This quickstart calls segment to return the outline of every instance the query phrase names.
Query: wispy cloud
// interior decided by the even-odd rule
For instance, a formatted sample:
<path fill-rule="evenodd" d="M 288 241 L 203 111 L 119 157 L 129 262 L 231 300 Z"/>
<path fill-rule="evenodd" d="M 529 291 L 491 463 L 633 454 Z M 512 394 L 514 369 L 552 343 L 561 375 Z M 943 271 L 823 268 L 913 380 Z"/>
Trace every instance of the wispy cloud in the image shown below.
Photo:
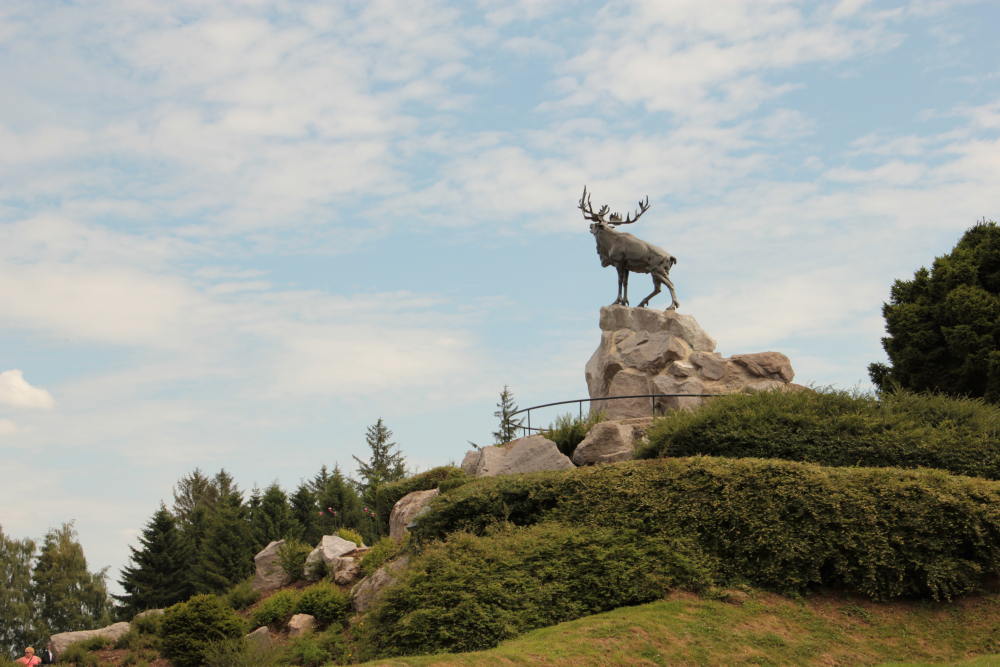
<path fill-rule="evenodd" d="M 55 406 L 55 401 L 49 392 L 44 389 L 31 386 L 24 378 L 22 371 L 15 369 L 0 372 L 0 403 L 22 408 L 32 408 L 50 410 Z M 7 432 L 13 432 L 13 423 L 5 420 Z"/>

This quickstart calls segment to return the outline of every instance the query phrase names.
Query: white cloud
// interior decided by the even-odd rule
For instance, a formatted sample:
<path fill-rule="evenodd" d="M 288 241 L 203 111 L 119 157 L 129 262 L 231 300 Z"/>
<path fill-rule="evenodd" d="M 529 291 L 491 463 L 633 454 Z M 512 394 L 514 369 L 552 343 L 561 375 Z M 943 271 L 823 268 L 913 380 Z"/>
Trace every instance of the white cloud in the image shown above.
<path fill-rule="evenodd" d="M 0 436 L 5 436 L 14 434 L 18 430 L 15 423 L 8 419 L 0 419 Z"/>
<path fill-rule="evenodd" d="M 14 369 L 0 372 L 0 402 L 16 407 L 33 408 L 51 410 L 55 404 L 53 397 L 44 389 L 34 387 L 24 380 L 22 371 Z M 9 428 L 13 428 L 14 424 L 8 421 Z"/>

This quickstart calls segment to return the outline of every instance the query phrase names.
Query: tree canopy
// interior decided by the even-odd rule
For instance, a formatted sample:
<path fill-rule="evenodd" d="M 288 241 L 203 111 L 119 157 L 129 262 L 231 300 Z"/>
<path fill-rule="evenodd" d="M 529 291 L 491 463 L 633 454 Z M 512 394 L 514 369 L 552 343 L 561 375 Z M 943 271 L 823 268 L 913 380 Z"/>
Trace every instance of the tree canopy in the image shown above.
<path fill-rule="evenodd" d="M 896 280 L 892 286 L 890 302 L 883 305 L 887 336 L 881 339 L 891 365 L 873 363 L 868 367 L 872 381 L 881 390 L 890 390 L 897 386 L 917 391 L 931 390 L 949 394 L 982 397 L 991 402 L 1000 402 L 1000 229 L 995 222 L 984 220 L 966 231 L 951 253 L 935 259 L 929 272 L 925 267 L 916 271 L 912 280 Z"/>

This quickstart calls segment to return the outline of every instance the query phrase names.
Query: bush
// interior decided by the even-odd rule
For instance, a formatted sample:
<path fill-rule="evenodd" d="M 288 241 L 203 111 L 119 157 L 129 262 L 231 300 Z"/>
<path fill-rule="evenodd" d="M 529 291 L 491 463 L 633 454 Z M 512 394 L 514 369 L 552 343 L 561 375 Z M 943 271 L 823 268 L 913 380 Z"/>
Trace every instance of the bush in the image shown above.
<path fill-rule="evenodd" d="M 898 467 L 902 468 L 933 467 L 964 475 L 1000 480 L 1000 408 L 976 400 L 901 391 L 876 397 L 870 394 L 827 389 L 818 391 L 781 392 L 777 391 L 725 396 L 713 399 L 696 413 L 678 412 L 658 421 L 648 431 L 648 443 L 638 448 L 637 458 L 692 456 L 696 455 L 773 458 L 798 461 L 808 461 L 833 466 Z"/>
<path fill-rule="evenodd" d="M 136 631 L 140 634 L 145 635 L 156 635 L 163 616 L 162 614 L 146 614 L 145 616 L 137 617 L 133 620 L 131 626 L 132 630 Z"/>
<path fill-rule="evenodd" d="M 351 603 L 350 597 L 333 584 L 324 582 L 304 590 L 293 607 L 292 614 L 310 614 L 323 623 L 332 623 L 339 622 L 345 619 Z"/>
<path fill-rule="evenodd" d="M 284 545 L 278 547 L 278 555 L 279 563 L 284 572 L 294 581 L 298 581 L 303 579 L 305 575 L 305 563 L 308 556 L 313 551 L 313 547 L 305 543 L 295 539 L 287 539 Z"/>
<path fill-rule="evenodd" d="M 365 553 L 361 560 L 360 567 L 363 576 L 369 576 L 376 571 L 386 563 L 394 559 L 408 541 L 409 536 L 408 532 L 402 543 L 398 543 L 393 539 L 389 537 L 382 538 Z"/>
<path fill-rule="evenodd" d="M 265 625 L 277 629 L 284 625 L 290 617 L 299 597 L 300 592 L 287 589 L 275 593 L 253 610 L 250 616 L 250 624 L 254 629 Z"/>
<path fill-rule="evenodd" d="M 216 595 L 195 595 L 189 601 L 175 605 L 167 609 L 160 623 L 158 633 L 161 655 L 171 661 L 174 667 L 199 667 L 204 662 L 206 650 L 211 642 L 227 639 L 235 639 L 243 637 L 247 632 L 246 623 L 232 609 L 227 607 Z"/>
<path fill-rule="evenodd" d="M 83 650 L 90 652 L 99 651 L 115 643 L 113 639 L 105 636 L 97 636 L 77 642 Z"/>
<path fill-rule="evenodd" d="M 341 538 L 351 542 L 355 543 L 357 547 L 363 547 L 364 543 L 361 534 L 356 531 L 349 528 L 342 528 L 338 530 L 337 535 Z"/>
<path fill-rule="evenodd" d="M 457 652 L 485 650 L 534 628 L 543 627 L 620 607 L 639 604 L 661 598 L 668 590 L 680 586 L 700 588 L 711 582 L 709 563 L 691 543 L 665 536 L 641 537 L 636 532 L 602 528 L 583 528 L 547 523 L 528 528 L 517 528 L 505 523 L 492 527 L 483 538 L 466 533 L 454 533 L 443 542 L 431 543 L 401 573 L 398 582 L 384 592 L 368 616 L 360 638 L 367 658 L 440 651 Z"/>
<path fill-rule="evenodd" d="M 380 534 L 388 535 L 389 529 L 389 517 L 396 502 L 411 492 L 427 490 L 438 488 L 443 481 L 451 479 L 469 479 L 462 469 L 455 466 L 441 466 L 399 481 L 380 485 L 376 491 L 376 518 Z"/>
<path fill-rule="evenodd" d="M 263 648 L 256 642 L 241 638 L 223 640 L 210 643 L 205 652 L 205 667 L 269 667 L 275 663 L 274 652 Z"/>
<path fill-rule="evenodd" d="M 554 424 L 550 425 L 547 429 L 542 431 L 541 435 L 554 442 L 561 453 L 571 458 L 576 448 L 593 426 L 606 420 L 606 413 L 589 414 L 585 417 L 573 417 L 570 413 L 557 417 Z"/>
<path fill-rule="evenodd" d="M 242 581 L 234 586 L 225 596 L 224 600 L 227 605 L 235 610 L 243 610 L 257 602 L 261 596 L 261 592 L 253 588 L 253 577 Z"/>
<path fill-rule="evenodd" d="M 696 457 L 639 462 L 520 475 L 482 478 L 451 493 L 448 503 L 436 503 L 421 519 L 422 535 L 436 538 L 461 529 L 483 534 L 490 524 L 505 519 L 522 526 L 549 519 L 575 525 L 634 530 L 643 535 L 675 535 L 693 538 L 709 556 L 718 559 L 721 576 L 784 591 L 800 591 L 811 586 L 845 587 L 878 599 L 911 596 L 945 599 L 977 589 L 984 574 L 1000 572 L 1000 483 L 950 475 L 941 471 L 864 468 L 836 468 L 774 460 Z"/>
<path fill-rule="evenodd" d="M 82 642 L 76 642 L 69 645 L 58 657 L 58 662 L 67 664 L 82 665 L 86 663 L 89 656 L 89 651 L 82 646 Z"/>
<path fill-rule="evenodd" d="M 300 665 L 304 667 L 317 667 L 332 661 L 338 664 L 347 664 L 354 661 L 348 659 L 350 651 L 346 640 L 339 627 L 332 627 L 323 634 L 310 634 L 297 638 L 292 639 L 282 663 L 288 663 Z"/>

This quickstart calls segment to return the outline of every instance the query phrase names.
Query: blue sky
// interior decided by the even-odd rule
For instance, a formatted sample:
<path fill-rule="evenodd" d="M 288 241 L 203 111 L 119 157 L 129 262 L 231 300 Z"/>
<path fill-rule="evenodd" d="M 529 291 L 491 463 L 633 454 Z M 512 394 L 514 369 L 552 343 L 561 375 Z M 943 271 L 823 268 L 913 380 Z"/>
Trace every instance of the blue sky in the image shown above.
<path fill-rule="evenodd" d="M 0 523 L 11 536 L 36 536 L 73 518 L 92 565 L 119 571 L 137 534 L 179 477 L 195 468 L 230 470 L 245 489 L 277 480 L 287 488 L 334 462 L 352 472 L 352 454 L 365 456 L 364 427 L 383 417 L 412 465 L 425 468 L 461 459 L 469 441 L 488 442 L 498 391 L 507 383 L 522 406 L 586 396 L 583 367 L 599 340 L 598 309 L 615 299 L 616 275 L 601 265 L 576 204 L 585 183 L 599 202 L 623 212 L 647 194 L 652 207 L 633 231 L 679 257 L 672 274 L 683 312 L 694 315 L 726 355 L 776 349 L 790 356 L 799 382 L 868 387 L 866 364 L 883 359 L 881 306 L 892 283 L 947 251 L 977 218 L 997 219 L 1000 188 L 1000 5 L 991 2 L 911 1 L 545 1 L 187 2 L 6 0 L 0 7 Z M 631 279 L 633 304 L 652 289 L 647 276 Z"/>

